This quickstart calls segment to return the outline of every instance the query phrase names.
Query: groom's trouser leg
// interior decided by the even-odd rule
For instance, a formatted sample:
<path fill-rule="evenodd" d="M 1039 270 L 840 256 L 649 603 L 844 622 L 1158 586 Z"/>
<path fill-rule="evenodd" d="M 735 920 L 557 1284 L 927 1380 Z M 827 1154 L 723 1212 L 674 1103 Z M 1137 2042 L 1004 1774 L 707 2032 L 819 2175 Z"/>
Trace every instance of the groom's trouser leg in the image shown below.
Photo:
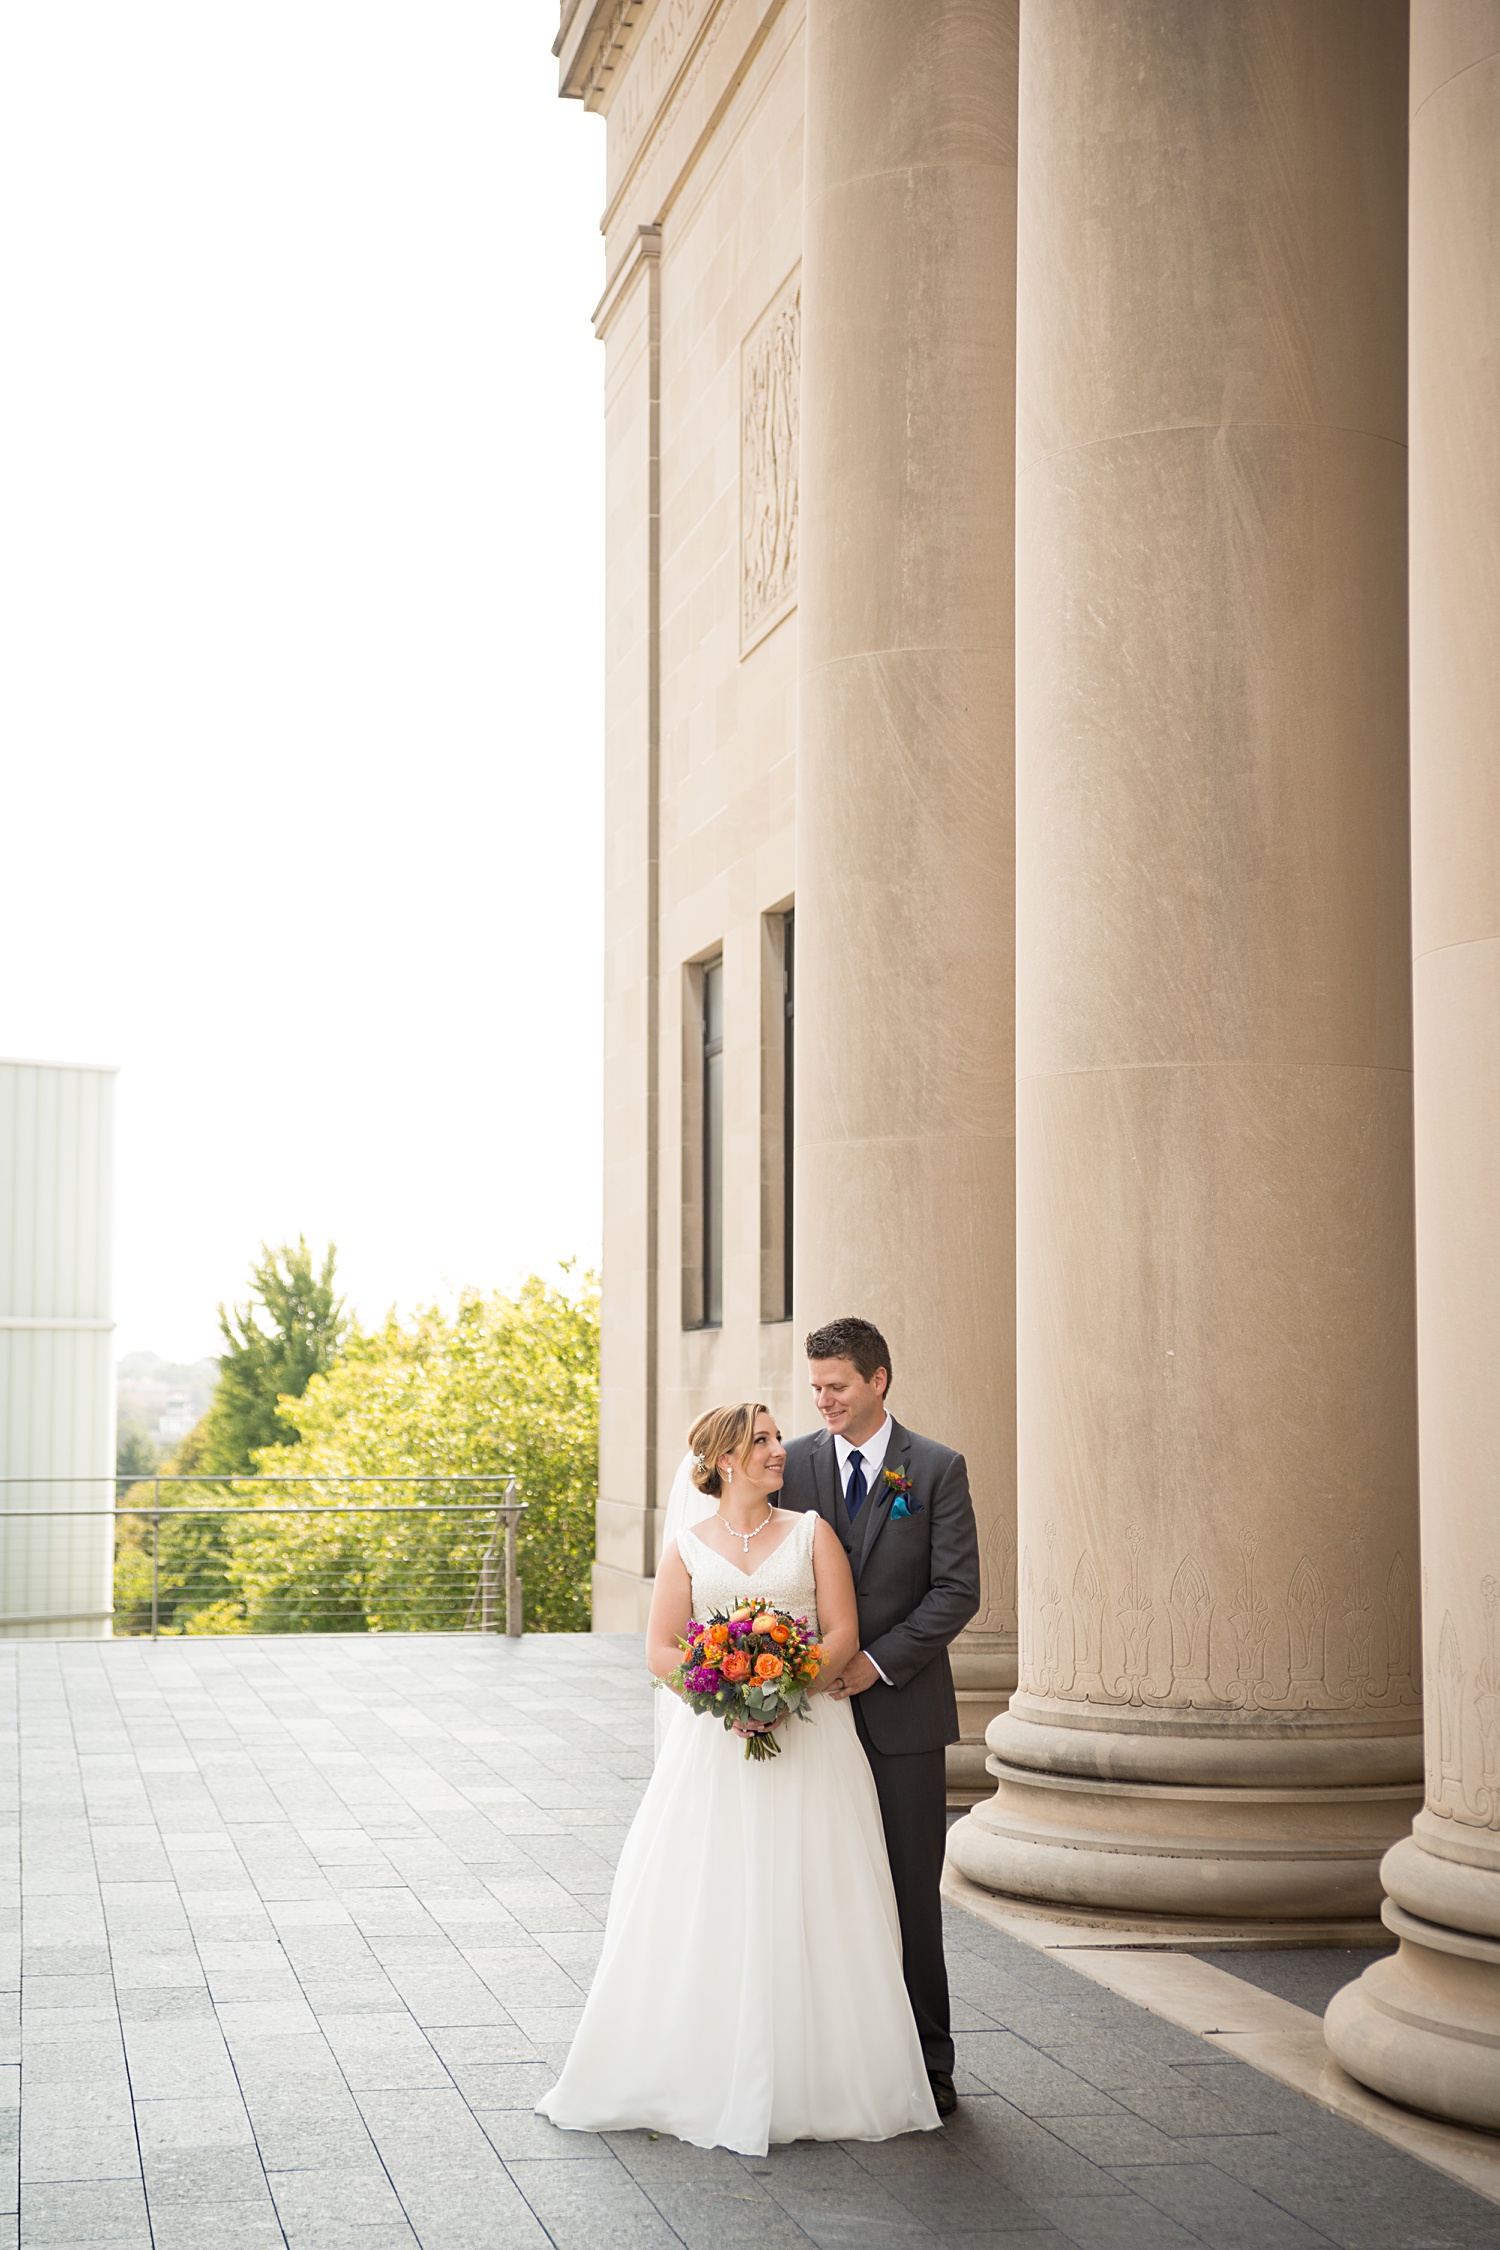
<path fill-rule="evenodd" d="M 876 1785 L 888 1851 L 902 1937 L 904 1974 L 927 2069 L 952 2073 L 954 2065 L 940 1889 L 946 1839 L 946 1767 L 943 1749 L 890 1756 L 873 1748 L 862 1725 L 859 1730 Z"/>

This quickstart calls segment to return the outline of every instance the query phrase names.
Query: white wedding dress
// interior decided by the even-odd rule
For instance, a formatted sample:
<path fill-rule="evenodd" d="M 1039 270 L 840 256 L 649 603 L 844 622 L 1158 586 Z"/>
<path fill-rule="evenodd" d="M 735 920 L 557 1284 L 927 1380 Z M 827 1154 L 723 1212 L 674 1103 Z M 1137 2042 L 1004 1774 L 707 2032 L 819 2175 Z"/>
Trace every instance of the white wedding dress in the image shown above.
<path fill-rule="evenodd" d="M 754 2156 L 796 2138 L 877 2140 L 939 2124 L 902 1976 L 897 1916 L 875 1789 L 847 1703 L 810 1697 L 811 1721 L 783 1720 L 780 1755 L 760 1763 L 745 1758 L 743 1739 L 678 1704 L 616 1871 L 600 1962 L 561 2078 L 536 2106 L 558 2126 L 582 2130 L 644 2128 Z M 812 1547 L 817 1518 L 809 1511 L 755 1571 L 746 1574 L 683 1526 L 676 1536 L 691 1577 L 694 1617 L 729 1609 L 749 1595 L 816 1623 Z"/>

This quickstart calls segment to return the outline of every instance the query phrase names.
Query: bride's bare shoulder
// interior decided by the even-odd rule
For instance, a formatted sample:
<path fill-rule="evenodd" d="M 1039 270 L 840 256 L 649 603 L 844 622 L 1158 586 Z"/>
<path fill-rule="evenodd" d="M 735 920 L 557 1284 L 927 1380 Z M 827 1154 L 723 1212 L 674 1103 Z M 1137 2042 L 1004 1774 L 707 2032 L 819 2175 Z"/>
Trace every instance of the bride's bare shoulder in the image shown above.
<path fill-rule="evenodd" d="M 812 1511 L 805 1511 L 813 1524 L 812 1547 L 815 1561 L 838 1562 L 848 1569 L 848 1559 L 836 1532 L 826 1520 Z"/>
<path fill-rule="evenodd" d="M 683 1526 L 664 1543 L 658 1562 L 658 1575 L 674 1568 L 687 1574 L 688 1568 L 682 1544 L 684 1538 L 690 1536 L 689 1527 Z"/>

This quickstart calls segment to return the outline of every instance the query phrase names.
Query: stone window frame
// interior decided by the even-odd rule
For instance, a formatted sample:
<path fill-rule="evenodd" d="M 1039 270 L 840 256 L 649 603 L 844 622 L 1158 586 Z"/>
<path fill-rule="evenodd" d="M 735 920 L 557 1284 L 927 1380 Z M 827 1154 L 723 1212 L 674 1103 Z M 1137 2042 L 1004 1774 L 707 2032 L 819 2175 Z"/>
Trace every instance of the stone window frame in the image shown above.
<path fill-rule="evenodd" d="M 795 900 L 788 898 L 761 915 L 760 1230 L 761 1324 L 785 1323 L 792 1318 L 791 1285 L 792 1231 L 795 980 Z"/>
<path fill-rule="evenodd" d="M 682 1229 L 681 1234 L 681 1323 L 683 1330 L 716 1332 L 723 1327 L 725 1142 L 724 1086 L 727 1041 L 724 1035 L 725 950 L 721 940 L 683 967 L 681 1126 Z M 717 1165 L 712 1160 L 709 1091 L 711 1066 L 718 1065 L 718 1108 Z M 712 1258 L 710 1199 L 715 1175 L 717 1179 L 717 1257 Z M 715 989 L 719 1000 L 719 1033 L 711 1042 L 708 1009 Z M 718 1308 L 711 1302 L 717 1278 Z"/>

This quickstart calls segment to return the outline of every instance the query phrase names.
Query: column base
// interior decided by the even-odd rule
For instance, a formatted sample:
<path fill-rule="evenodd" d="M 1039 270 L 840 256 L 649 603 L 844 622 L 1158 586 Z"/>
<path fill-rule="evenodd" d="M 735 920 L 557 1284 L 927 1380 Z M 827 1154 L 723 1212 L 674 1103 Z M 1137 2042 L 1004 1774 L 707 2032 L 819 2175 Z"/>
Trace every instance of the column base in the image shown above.
<path fill-rule="evenodd" d="M 1006 1709 L 1017 1681 L 1017 1657 L 1015 1636 L 986 1635 L 963 1635 L 950 1652 L 961 1730 L 960 1739 L 946 1749 L 947 1798 L 950 1806 L 973 1806 L 991 1794 L 992 1784 L 987 1768 L 987 1730 Z"/>
<path fill-rule="evenodd" d="M 1017 1715 L 1016 1705 L 989 1730 L 995 1794 L 950 1831 L 949 1859 L 969 1879 L 997 1893 L 1076 1910 L 1133 1915 L 1206 1917 L 1218 1921 L 1319 1922 L 1372 1918 L 1380 1909 L 1380 1858 L 1421 1801 L 1419 1780 L 1391 1777 L 1390 1768 L 1419 1756 L 1419 1742 L 1238 1739 L 1225 1730 L 1153 1739 L 1075 1727 L 1065 1735 Z"/>
<path fill-rule="evenodd" d="M 591 1631 L 644 1633 L 648 1620 L 654 1581 L 595 1561 L 591 1576 Z"/>
<path fill-rule="evenodd" d="M 1345 2071 L 1371 2089 L 1421 2113 L 1500 2133 L 1500 1867 L 1496 1853 L 1424 1810 L 1411 1834 L 1388 1852 L 1381 1874 L 1389 1893 L 1381 1917 L 1400 1945 L 1395 1957 L 1378 1962 L 1336 1996 L 1325 2015 L 1326 2042 Z M 1427 1918 L 1440 1912 L 1453 1921 Z"/>

